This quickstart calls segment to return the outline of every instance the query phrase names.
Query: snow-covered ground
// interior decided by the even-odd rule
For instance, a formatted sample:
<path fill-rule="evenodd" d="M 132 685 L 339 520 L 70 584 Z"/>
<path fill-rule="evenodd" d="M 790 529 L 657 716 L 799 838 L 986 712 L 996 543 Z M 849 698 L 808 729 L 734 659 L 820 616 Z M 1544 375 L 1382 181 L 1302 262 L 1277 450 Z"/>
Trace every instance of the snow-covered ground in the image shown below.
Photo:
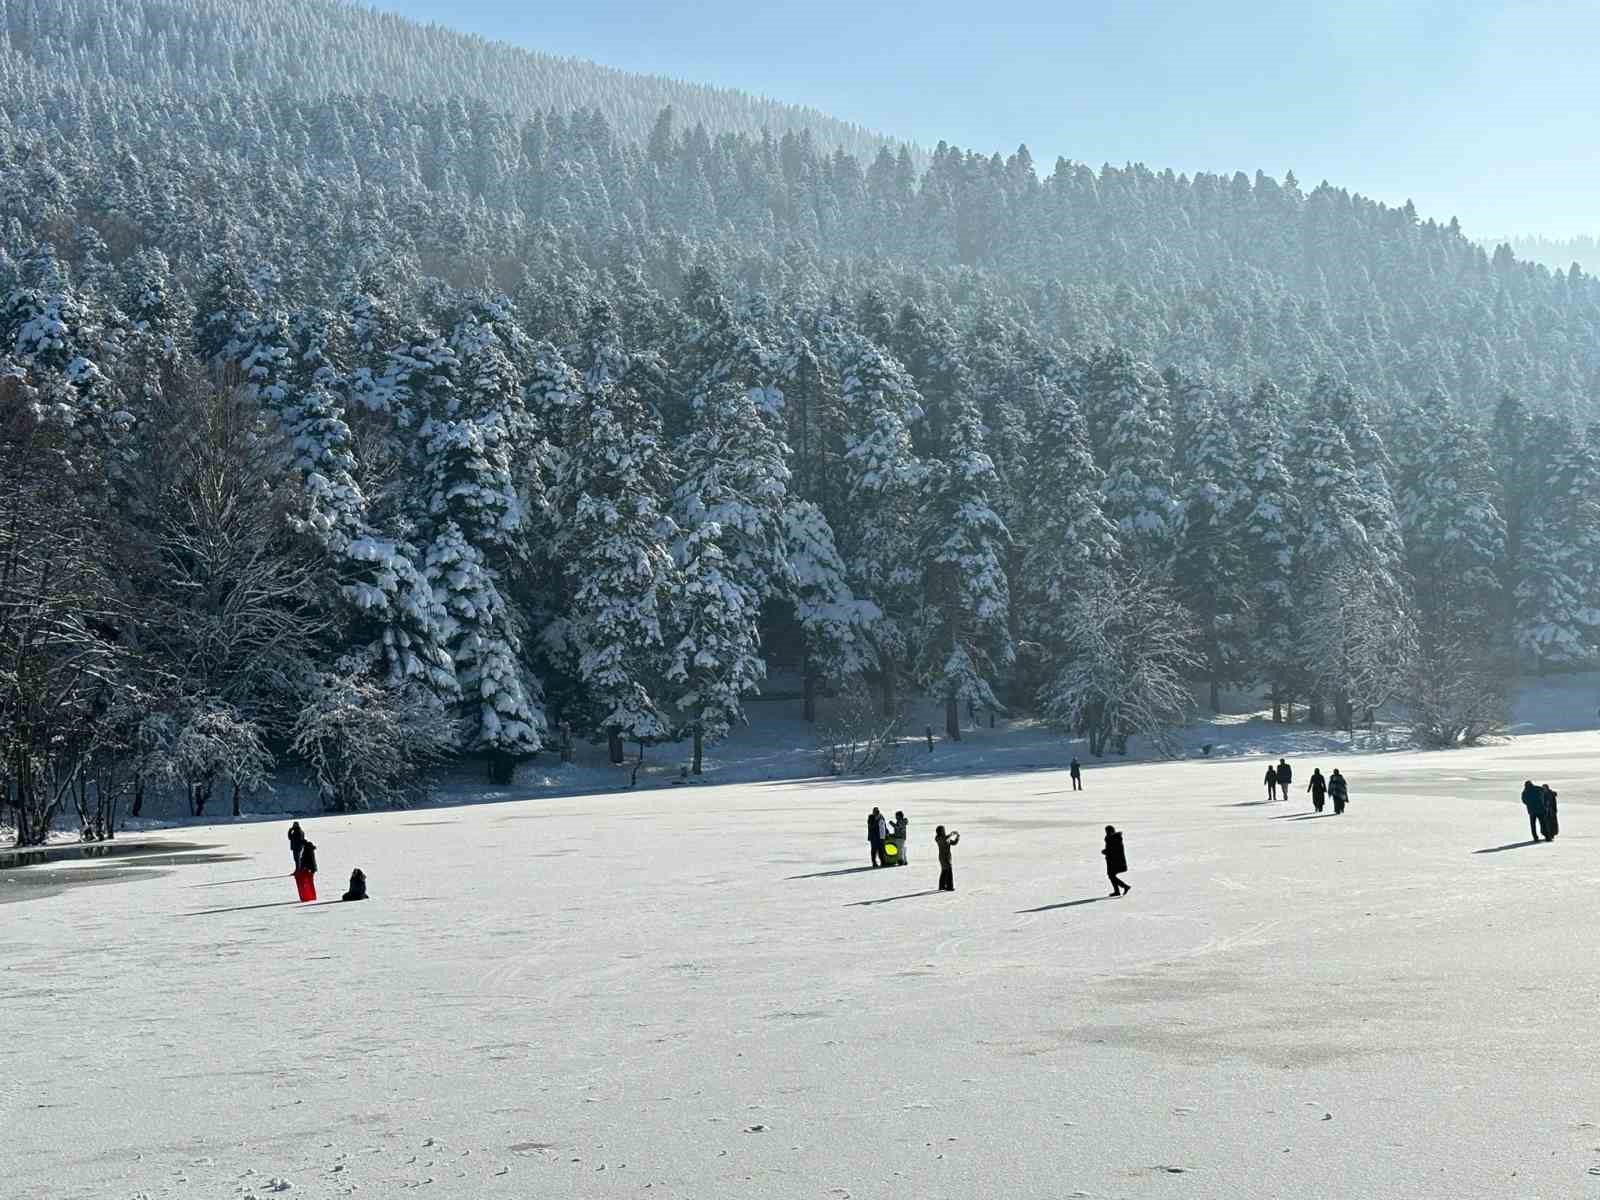
<path fill-rule="evenodd" d="M 1600 1194 L 1600 983 L 1595 964 L 1600 738 L 1575 732 L 1457 753 L 1297 757 L 1298 778 L 1340 764 L 1351 778 L 1350 813 L 1311 819 L 1305 798 L 1262 804 L 1259 759 L 1091 767 L 1080 795 L 1058 770 L 920 777 L 880 783 L 742 784 L 306 820 L 331 896 L 356 864 L 371 877 L 372 902 L 294 906 L 283 825 L 243 824 L 158 835 L 194 845 L 163 858 L 0 871 L 0 1004 L 7 1046 L 0 1075 L 0 1194 L 34 1197 L 689 1197 L 1578 1197 Z M 873 804 L 912 817 L 911 865 L 865 870 L 864 815 Z M 1553 844 L 1530 845 L 1516 791 L 1528 775 L 1560 790 L 1564 831 Z M 1109 901 L 1098 850 L 1108 820 L 1126 831 L 1133 894 Z M 960 829 L 954 896 L 935 893 L 934 824 Z"/>

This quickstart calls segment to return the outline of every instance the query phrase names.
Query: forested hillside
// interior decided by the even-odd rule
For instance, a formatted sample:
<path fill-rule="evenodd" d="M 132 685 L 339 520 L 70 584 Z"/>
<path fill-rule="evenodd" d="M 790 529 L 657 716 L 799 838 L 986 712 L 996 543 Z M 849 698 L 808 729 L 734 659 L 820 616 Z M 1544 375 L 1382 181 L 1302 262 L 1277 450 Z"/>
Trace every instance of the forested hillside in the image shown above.
<path fill-rule="evenodd" d="M 0 193 L 0 646 L 5 778 L 21 840 L 35 840 L 74 799 L 87 828 L 105 833 L 109 807 L 150 787 L 185 787 L 196 810 L 289 764 L 311 773 L 331 808 L 396 802 L 440 756 L 479 755 L 497 780 L 570 735 L 625 746 L 721 737 L 772 664 L 794 668 L 808 689 L 868 690 L 889 714 L 912 688 L 944 699 L 952 738 L 969 708 L 1033 710 L 1102 750 L 1181 721 L 1191 679 L 1259 686 L 1282 715 L 1352 725 L 1392 698 L 1408 703 L 1421 737 L 1452 745 L 1496 727 L 1508 671 L 1587 664 L 1600 646 L 1600 286 L 1481 251 L 1456 229 L 1322 185 L 1059 164 L 1041 179 L 1030 159 L 936 149 L 922 170 L 908 148 L 860 159 L 827 147 L 841 130 L 748 132 L 755 102 L 680 95 L 636 138 L 652 84 L 604 72 L 587 108 L 562 108 L 540 60 L 331 4 L 74 4 L 5 0 Z M 497 62 L 523 62 L 528 91 L 500 86 Z M 294 63 L 330 64 L 314 88 L 297 86 Z"/>
<path fill-rule="evenodd" d="M 1600 271 L 1600 239 L 1590 236 L 1577 236 L 1563 239 L 1538 236 L 1509 236 L 1498 241 L 1510 246 L 1516 257 L 1546 265 L 1553 270 L 1566 271 L 1575 265 L 1583 274 L 1591 276 Z"/>

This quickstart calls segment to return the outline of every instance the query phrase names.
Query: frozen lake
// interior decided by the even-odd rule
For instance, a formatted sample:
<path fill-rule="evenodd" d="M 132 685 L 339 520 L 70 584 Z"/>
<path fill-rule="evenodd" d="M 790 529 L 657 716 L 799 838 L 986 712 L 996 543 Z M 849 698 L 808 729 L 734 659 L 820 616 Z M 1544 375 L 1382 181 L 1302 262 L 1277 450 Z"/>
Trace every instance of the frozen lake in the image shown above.
<path fill-rule="evenodd" d="M 51 884 L 0 879 L 0 1003 L 6 1047 L 0 1081 L 4 1194 L 34 1197 L 689 1197 L 1600 1197 L 1600 837 L 1594 833 L 1600 738 L 1564 733 L 1479 751 L 1298 760 L 1291 802 L 1262 804 L 1264 760 L 1090 768 L 1081 794 L 1057 771 L 864 783 L 750 784 L 308 820 L 324 897 L 337 897 L 352 865 L 368 872 L 372 902 L 294 906 L 284 824 L 186 829 L 171 838 L 202 845 L 164 858 L 26 868 Z M 868 870 L 863 818 L 871 805 L 912 818 L 910 866 Z M 1517 790 L 1528 775 L 1561 792 L 1562 836 L 1531 846 Z M 1345 768 L 1353 800 L 1346 816 L 1307 819 L 1312 766 Z M 1133 894 L 1110 901 L 1098 849 L 1106 822 L 1125 831 Z M 934 824 L 960 829 L 954 896 L 935 893 Z"/>

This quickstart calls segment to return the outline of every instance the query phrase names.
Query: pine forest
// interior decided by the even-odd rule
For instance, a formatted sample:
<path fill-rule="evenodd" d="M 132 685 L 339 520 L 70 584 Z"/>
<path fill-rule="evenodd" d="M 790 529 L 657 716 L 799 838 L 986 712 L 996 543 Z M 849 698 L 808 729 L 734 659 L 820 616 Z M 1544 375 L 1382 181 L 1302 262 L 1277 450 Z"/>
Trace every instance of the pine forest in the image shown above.
<path fill-rule="evenodd" d="M 1600 644 L 1600 284 L 1579 265 L 1556 271 L 1472 242 L 1454 221 L 1283 175 L 1205 175 L 900 143 L 804 108 L 515 50 L 328 0 L 0 0 L 0 768 L 20 843 L 39 841 L 69 813 L 100 837 L 151 791 L 183 793 L 194 814 L 222 811 L 287 769 L 303 773 L 332 811 L 405 804 L 440 762 L 472 760 L 495 782 L 575 741 L 609 746 L 612 761 L 680 741 L 694 771 L 771 673 L 793 673 L 806 699 L 856 693 L 889 717 L 912 695 L 942 703 L 951 739 L 975 713 L 1033 714 L 1106 754 L 1166 733 L 1225 690 L 1254 689 L 1279 717 L 1349 730 L 1398 705 L 1425 745 L 1462 745 L 1500 728 L 1512 675 L 1594 666 Z"/>

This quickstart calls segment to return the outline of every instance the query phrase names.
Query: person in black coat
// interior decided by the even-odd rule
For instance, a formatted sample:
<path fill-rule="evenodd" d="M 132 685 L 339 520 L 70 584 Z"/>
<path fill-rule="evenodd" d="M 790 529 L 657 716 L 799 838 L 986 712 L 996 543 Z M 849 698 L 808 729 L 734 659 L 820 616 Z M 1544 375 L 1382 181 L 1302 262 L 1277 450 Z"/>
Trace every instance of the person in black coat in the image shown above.
<path fill-rule="evenodd" d="M 1108 877 L 1113 887 L 1112 897 L 1119 897 L 1131 890 L 1131 886 L 1118 877 L 1128 869 L 1122 834 L 1109 825 L 1105 829 L 1105 844 L 1102 853 L 1106 860 L 1105 864 Z"/>
<path fill-rule="evenodd" d="M 1292 781 L 1292 771 L 1290 765 L 1281 757 L 1276 767 L 1276 777 L 1283 801 L 1287 802 L 1289 798 L 1289 786 Z"/>
<path fill-rule="evenodd" d="M 287 834 L 295 869 L 298 870 L 300 865 L 301 850 L 305 843 L 305 836 L 297 820 L 290 827 Z"/>
<path fill-rule="evenodd" d="M 1082 784 L 1081 765 L 1075 756 L 1071 761 L 1069 770 L 1072 786 L 1072 790 L 1076 791 L 1083 790 Z"/>
<path fill-rule="evenodd" d="M 938 890 L 945 891 L 954 891 L 951 849 L 959 842 L 960 836 L 958 831 L 952 831 L 947 835 L 944 827 L 940 825 L 936 827 L 935 838 L 940 864 L 940 872 Z"/>
<path fill-rule="evenodd" d="M 298 861 L 298 870 L 314 876 L 318 869 L 315 854 L 316 846 L 308 840 L 303 839 Z"/>
<path fill-rule="evenodd" d="M 357 868 L 352 871 L 347 892 L 340 898 L 344 901 L 362 901 L 368 899 L 366 887 L 366 877 L 361 869 Z"/>
<path fill-rule="evenodd" d="M 1542 785 L 1540 789 L 1542 796 L 1542 803 L 1539 821 L 1539 828 L 1547 842 L 1552 841 L 1558 832 L 1557 803 L 1557 793 L 1547 785 Z"/>
<path fill-rule="evenodd" d="M 1265 781 L 1268 801 L 1272 801 L 1276 799 L 1277 773 L 1274 767 L 1269 765 L 1265 774 Z"/>
<path fill-rule="evenodd" d="M 1318 813 L 1324 812 L 1325 799 L 1327 784 L 1319 769 L 1314 767 L 1307 789 L 1311 793 L 1314 810 Z"/>
<path fill-rule="evenodd" d="M 1544 806 L 1543 789 L 1529 780 L 1525 780 L 1520 798 L 1526 810 L 1530 825 L 1530 841 L 1540 841 L 1540 816 Z"/>
<path fill-rule="evenodd" d="M 1335 815 L 1342 815 L 1348 802 L 1348 784 L 1339 769 L 1334 768 L 1328 781 L 1328 790 L 1333 802 Z"/>
<path fill-rule="evenodd" d="M 871 811 L 867 819 L 867 832 L 871 865 L 877 867 L 884 865 L 883 842 L 884 821 L 880 810 L 875 806 Z"/>

